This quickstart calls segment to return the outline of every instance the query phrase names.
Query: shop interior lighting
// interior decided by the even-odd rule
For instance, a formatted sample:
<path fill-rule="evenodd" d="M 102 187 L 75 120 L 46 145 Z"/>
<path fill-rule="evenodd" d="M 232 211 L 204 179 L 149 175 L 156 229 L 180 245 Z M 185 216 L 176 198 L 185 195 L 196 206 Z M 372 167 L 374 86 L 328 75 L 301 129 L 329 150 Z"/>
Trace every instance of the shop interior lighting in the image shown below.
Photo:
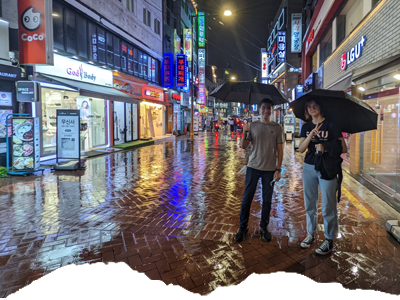
<path fill-rule="evenodd" d="M 54 17 L 58 17 L 59 15 L 55 13 L 52 13 L 53 18 Z"/>
<path fill-rule="evenodd" d="M 75 56 L 72 57 L 77 60 L 79 59 L 79 58 Z"/>
<path fill-rule="evenodd" d="M 225 16 L 231 16 L 232 14 L 233 13 L 229 10 L 226 10 L 224 13 Z"/>
<path fill-rule="evenodd" d="M 396 74 L 392 77 L 395 78 L 396 80 L 400 80 L 400 73 L 398 74 Z"/>
<path fill-rule="evenodd" d="M 357 88 L 359 89 L 359 90 L 363 92 L 366 91 L 366 88 L 362 86 L 361 86 Z"/>
<path fill-rule="evenodd" d="M 90 64 L 95 64 L 91 61 L 87 62 Z"/>

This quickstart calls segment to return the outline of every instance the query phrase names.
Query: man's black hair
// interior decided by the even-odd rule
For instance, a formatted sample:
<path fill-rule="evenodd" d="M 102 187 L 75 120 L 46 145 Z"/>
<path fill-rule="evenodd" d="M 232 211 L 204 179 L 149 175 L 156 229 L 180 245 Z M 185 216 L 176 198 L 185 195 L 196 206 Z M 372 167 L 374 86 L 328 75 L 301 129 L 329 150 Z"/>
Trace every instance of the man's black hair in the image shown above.
<path fill-rule="evenodd" d="M 263 98 L 265 99 L 262 99 L 259 105 L 261 107 L 263 103 L 269 103 L 273 106 L 274 105 L 271 99 L 267 98 Z"/>

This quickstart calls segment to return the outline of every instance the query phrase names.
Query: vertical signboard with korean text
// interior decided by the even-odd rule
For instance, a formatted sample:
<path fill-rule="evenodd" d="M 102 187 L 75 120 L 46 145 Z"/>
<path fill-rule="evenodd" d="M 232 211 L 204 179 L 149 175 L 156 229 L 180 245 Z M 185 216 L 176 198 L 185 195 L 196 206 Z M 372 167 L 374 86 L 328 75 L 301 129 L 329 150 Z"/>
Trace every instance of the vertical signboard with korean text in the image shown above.
<path fill-rule="evenodd" d="M 265 79 L 268 77 L 268 53 L 267 53 L 265 48 L 263 48 L 261 54 L 261 64 L 262 78 Z"/>
<path fill-rule="evenodd" d="M 199 70 L 198 74 L 199 80 L 199 93 L 198 91 L 199 102 L 203 105 L 207 104 L 206 103 L 205 83 L 205 60 L 206 50 L 204 49 L 198 49 L 198 62 Z"/>
<path fill-rule="evenodd" d="M 278 31 L 278 44 L 277 46 L 278 50 L 278 54 L 277 54 L 279 63 L 280 62 L 285 62 L 286 60 L 286 31 Z"/>
<path fill-rule="evenodd" d="M 204 12 L 199 12 L 198 15 L 198 44 L 199 48 L 201 48 L 205 47 L 205 16 Z"/>
<path fill-rule="evenodd" d="M 176 57 L 176 86 L 182 88 L 186 86 L 187 70 L 187 66 L 186 55 L 184 54 L 177 54 Z"/>
<path fill-rule="evenodd" d="M 292 31 L 291 38 L 291 53 L 301 53 L 302 41 L 302 14 L 300 13 L 295 13 L 291 14 L 291 33 Z"/>
<path fill-rule="evenodd" d="M 57 110 L 57 158 L 80 159 L 80 110 Z"/>
<path fill-rule="evenodd" d="M 164 87 L 173 87 L 173 55 L 170 53 L 166 53 L 168 54 L 164 54 L 163 67 L 163 81 Z"/>
<path fill-rule="evenodd" d="M 18 35 L 20 63 L 27 65 L 46 64 L 53 65 L 53 27 L 52 4 L 52 0 L 18 0 L 18 19 L 19 24 Z"/>
<path fill-rule="evenodd" d="M 40 128 L 39 126 L 40 122 L 39 118 L 27 117 L 29 118 L 12 118 L 12 152 L 13 150 L 12 160 L 13 164 L 12 169 L 14 171 L 32 171 L 40 166 Z"/>
<path fill-rule="evenodd" d="M 174 29 L 174 53 L 175 55 L 179 53 L 180 53 L 181 49 L 181 40 L 178 34 L 177 35 L 177 31 L 178 30 Z"/>
<path fill-rule="evenodd" d="M 184 29 L 183 35 L 184 37 L 184 53 L 187 57 L 187 61 L 191 61 L 192 59 L 192 30 L 190 29 Z"/>

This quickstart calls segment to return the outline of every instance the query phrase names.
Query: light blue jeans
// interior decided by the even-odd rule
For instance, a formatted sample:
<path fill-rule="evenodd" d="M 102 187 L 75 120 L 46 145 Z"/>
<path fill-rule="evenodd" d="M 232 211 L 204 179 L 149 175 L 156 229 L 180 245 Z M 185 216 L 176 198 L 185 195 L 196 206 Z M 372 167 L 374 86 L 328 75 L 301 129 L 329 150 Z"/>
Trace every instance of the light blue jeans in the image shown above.
<path fill-rule="evenodd" d="M 319 202 L 318 186 L 320 187 L 322 202 L 322 213 L 324 220 L 324 234 L 327 239 L 334 239 L 337 237 L 338 229 L 338 223 L 337 204 L 336 193 L 337 181 L 336 179 L 326 180 L 320 178 L 320 172 L 315 170 L 315 166 L 305 163 L 303 165 L 303 180 L 304 200 L 307 219 L 307 233 L 311 235 L 315 234 L 317 228 L 318 218 L 318 200 Z"/>

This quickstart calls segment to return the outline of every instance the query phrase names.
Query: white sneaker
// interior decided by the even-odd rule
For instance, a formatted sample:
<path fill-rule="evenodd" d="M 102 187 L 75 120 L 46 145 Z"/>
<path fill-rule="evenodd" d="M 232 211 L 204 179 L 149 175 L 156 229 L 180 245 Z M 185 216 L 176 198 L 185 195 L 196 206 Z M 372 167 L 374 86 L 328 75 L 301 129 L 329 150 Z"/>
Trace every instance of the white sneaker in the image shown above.
<path fill-rule="evenodd" d="M 309 248 L 310 246 L 315 240 L 314 236 L 309 234 L 301 243 L 300 246 L 303 248 Z"/>
<path fill-rule="evenodd" d="M 324 255 L 328 254 L 332 251 L 333 247 L 333 241 L 328 239 L 326 239 L 321 246 L 317 249 L 316 248 L 316 253 L 320 255 Z"/>

